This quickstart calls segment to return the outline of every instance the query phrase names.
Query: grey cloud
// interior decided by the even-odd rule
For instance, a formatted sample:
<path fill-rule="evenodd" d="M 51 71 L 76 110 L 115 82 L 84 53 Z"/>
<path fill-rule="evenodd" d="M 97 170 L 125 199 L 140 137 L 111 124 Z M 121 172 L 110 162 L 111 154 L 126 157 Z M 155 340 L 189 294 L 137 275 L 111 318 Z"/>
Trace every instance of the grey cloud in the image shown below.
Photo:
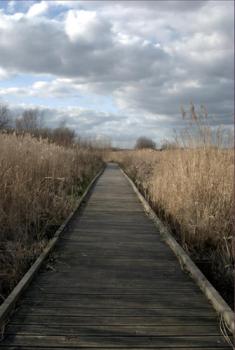
<path fill-rule="evenodd" d="M 123 5 L 123 1 L 117 1 L 113 0 L 105 1 L 90 1 L 84 0 L 86 1 L 79 1 L 78 4 L 72 4 L 70 1 L 69 7 L 75 7 L 82 6 L 92 8 L 112 7 L 116 5 L 117 6 L 125 6 L 125 8 L 137 8 L 144 9 L 142 8 L 156 9 L 160 11 L 167 11 L 171 10 L 178 11 L 190 11 L 198 9 L 204 6 L 207 0 L 188 1 L 174 0 L 158 0 L 140 1 L 142 0 L 136 1 L 125 1 L 125 5 Z"/>

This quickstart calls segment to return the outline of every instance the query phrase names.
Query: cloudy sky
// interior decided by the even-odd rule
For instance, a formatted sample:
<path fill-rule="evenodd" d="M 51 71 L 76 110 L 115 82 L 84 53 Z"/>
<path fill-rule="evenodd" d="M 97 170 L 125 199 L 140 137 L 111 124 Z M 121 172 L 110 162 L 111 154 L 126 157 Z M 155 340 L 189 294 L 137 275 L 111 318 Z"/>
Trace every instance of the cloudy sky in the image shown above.
<path fill-rule="evenodd" d="M 7 1 L 0 0 L 0 102 L 7 102 L 12 109 L 17 109 L 27 106 L 36 106 L 43 111 L 46 124 L 56 127 L 61 120 L 66 120 L 68 126 L 74 127 L 79 134 L 111 137 L 115 145 L 131 146 L 137 137 L 144 135 L 151 137 L 157 142 L 172 135 L 174 129 L 179 130 L 183 125 L 179 105 L 189 106 L 191 100 L 197 105 L 204 104 L 209 111 L 211 124 L 232 127 L 233 121 L 233 102 L 234 88 L 233 84 L 234 20 L 233 1 L 109 1 Z"/>

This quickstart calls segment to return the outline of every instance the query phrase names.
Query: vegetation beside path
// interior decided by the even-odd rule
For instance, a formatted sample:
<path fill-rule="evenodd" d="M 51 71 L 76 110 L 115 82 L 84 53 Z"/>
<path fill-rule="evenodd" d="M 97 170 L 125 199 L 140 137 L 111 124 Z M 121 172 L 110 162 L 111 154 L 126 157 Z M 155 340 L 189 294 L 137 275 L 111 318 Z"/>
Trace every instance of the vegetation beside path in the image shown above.
<path fill-rule="evenodd" d="M 82 147 L 76 143 L 67 147 L 53 143 L 49 140 L 36 138 L 30 134 L 0 133 L 0 253 L 0 297 L 2 302 L 38 255 L 60 225 L 75 207 L 79 198 L 90 181 L 101 168 L 103 164 L 101 157 L 101 152 L 90 147 Z"/>

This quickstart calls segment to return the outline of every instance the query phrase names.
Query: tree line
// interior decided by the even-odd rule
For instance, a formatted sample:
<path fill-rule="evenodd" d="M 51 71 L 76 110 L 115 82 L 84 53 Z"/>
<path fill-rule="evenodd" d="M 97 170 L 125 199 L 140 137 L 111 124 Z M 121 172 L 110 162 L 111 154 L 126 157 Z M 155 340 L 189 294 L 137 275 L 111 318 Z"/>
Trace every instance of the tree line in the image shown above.
<path fill-rule="evenodd" d="M 41 112 L 37 109 L 28 109 L 24 110 L 20 116 L 14 119 L 7 105 L 1 104 L 0 107 L 0 131 L 3 131 L 9 133 L 15 132 L 18 135 L 26 134 L 30 134 L 34 137 L 42 139 L 48 139 L 49 142 L 52 142 L 66 147 L 72 145 L 75 141 L 76 135 L 75 131 L 70 128 L 66 126 L 64 122 L 59 125 L 58 127 L 53 129 L 48 127 L 45 127 L 43 122 Z"/>
<path fill-rule="evenodd" d="M 95 148 L 104 149 L 111 147 L 111 143 L 110 139 L 106 138 L 99 139 L 98 141 L 91 138 L 86 137 L 86 138 L 79 136 L 76 131 L 66 125 L 65 121 L 61 122 L 58 127 L 54 128 L 50 128 L 45 126 L 43 120 L 41 112 L 37 109 L 25 109 L 18 118 L 13 118 L 12 114 L 8 106 L 4 104 L 0 104 L 0 132 L 9 133 L 15 133 L 19 135 L 29 134 L 38 139 L 46 139 L 50 142 L 62 146 L 67 147 L 71 147 L 75 145 L 78 145 L 82 147 L 91 149 Z"/>
<path fill-rule="evenodd" d="M 54 128 L 45 127 L 41 112 L 37 109 L 25 109 L 18 118 L 13 118 L 10 109 L 4 104 L 0 104 L 0 132 L 10 133 L 14 132 L 18 135 L 30 134 L 34 137 L 40 139 L 46 139 L 50 142 L 66 147 L 70 147 L 77 144 L 85 148 L 101 148 L 119 150 L 119 148 L 112 147 L 110 139 L 104 138 L 97 141 L 91 138 L 85 138 L 76 134 L 75 130 L 67 127 L 65 122 L 61 122 L 58 127 Z M 145 149 L 150 149 L 155 150 L 157 147 L 156 143 L 150 138 L 145 136 L 140 136 L 135 143 L 134 148 L 138 150 Z M 162 150 L 176 148 L 176 145 L 171 142 L 164 141 L 159 149 Z"/>

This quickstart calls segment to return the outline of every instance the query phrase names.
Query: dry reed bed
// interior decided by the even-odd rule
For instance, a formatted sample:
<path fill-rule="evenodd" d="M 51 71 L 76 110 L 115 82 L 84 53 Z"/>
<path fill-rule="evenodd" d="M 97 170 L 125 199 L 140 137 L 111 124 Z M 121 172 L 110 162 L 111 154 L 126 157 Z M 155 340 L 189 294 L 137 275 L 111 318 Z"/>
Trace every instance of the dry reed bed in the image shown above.
<path fill-rule="evenodd" d="M 232 231 L 233 185 L 233 151 L 210 147 L 203 147 L 194 149 L 180 149 L 160 151 L 143 150 L 114 152 L 110 155 L 110 159 L 120 163 L 135 182 L 157 213 L 171 228 L 177 238 L 215 285 L 230 304 L 232 304 L 233 274 Z"/>
<path fill-rule="evenodd" d="M 32 138 L 30 135 L 22 136 L 0 134 L 0 295 L 3 299 L 14 286 L 29 265 L 40 252 L 57 228 L 73 209 L 79 196 L 90 180 L 102 166 L 102 161 L 97 152 L 80 149 L 76 147 L 69 149 Z"/>

